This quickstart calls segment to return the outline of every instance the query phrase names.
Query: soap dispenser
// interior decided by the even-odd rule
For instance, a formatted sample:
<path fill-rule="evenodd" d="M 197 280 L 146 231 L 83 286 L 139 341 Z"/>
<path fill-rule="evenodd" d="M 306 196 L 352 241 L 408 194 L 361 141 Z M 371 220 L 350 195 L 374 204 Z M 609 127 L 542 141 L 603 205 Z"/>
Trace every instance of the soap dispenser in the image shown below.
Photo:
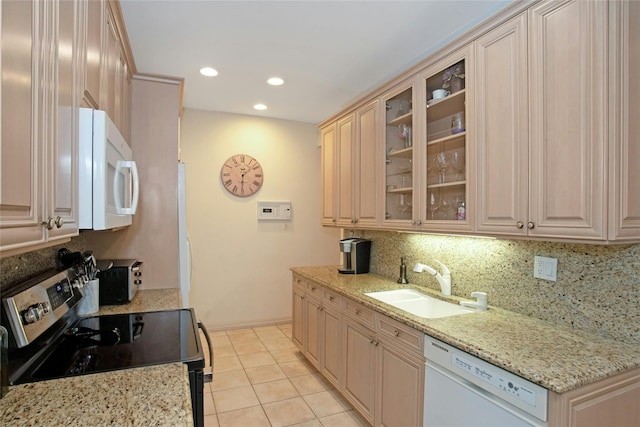
<path fill-rule="evenodd" d="M 403 256 L 401 257 L 400 272 L 400 277 L 397 281 L 397 283 L 403 284 L 407 284 L 409 283 L 406 276 L 406 264 L 405 257 Z"/>

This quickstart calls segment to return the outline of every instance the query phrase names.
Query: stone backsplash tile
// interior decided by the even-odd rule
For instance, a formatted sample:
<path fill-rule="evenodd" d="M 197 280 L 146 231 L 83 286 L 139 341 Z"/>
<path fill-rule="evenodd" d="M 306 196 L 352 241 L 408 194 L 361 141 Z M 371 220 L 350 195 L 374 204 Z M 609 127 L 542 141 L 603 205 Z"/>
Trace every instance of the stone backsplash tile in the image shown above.
<path fill-rule="evenodd" d="M 66 248 L 73 252 L 86 250 L 85 240 L 81 232 L 79 236 L 72 238 L 70 242 L 10 257 L 0 259 L 0 290 L 7 288 L 16 283 L 24 280 L 50 269 L 57 269 L 57 258 L 58 250 L 62 248 Z"/>
<path fill-rule="evenodd" d="M 549 242 L 506 240 L 374 231 L 359 232 L 359 235 L 373 240 L 371 272 L 395 280 L 399 275 L 400 256 L 406 256 L 409 283 L 439 290 L 438 282 L 430 274 L 413 272 L 413 267 L 417 261 L 437 268 L 436 259 L 442 262 L 452 271 L 452 294 L 467 298 L 474 291 L 487 291 L 489 304 L 545 320 L 596 333 L 603 336 L 640 344 L 640 245 L 620 245 L 608 246 Z M 533 278 L 533 264 L 535 255 L 558 258 L 557 282 Z"/>

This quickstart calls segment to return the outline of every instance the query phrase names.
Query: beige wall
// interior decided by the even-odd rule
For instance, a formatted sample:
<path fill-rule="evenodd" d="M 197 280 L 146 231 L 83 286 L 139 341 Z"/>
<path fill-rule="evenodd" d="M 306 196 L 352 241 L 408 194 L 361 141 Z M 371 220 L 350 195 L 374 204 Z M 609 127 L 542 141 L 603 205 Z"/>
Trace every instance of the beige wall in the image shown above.
<path fill-rule="evenodd" d="M 136 258 L 144 262 L 143 282 L 141 289 L 175 288 L 179 286 L 178 273 L 177 170 L 179 134 L 179 102 L 182 79 L 155 78 L 137 75 L 132 81 L 131 130 L 131 139 L 130 143 L 137 166 L 140 180 L 140 197 L 137 212 L 132 221 L 132 225 L 123 230 L 102 232 L 95 231 L 85 232 L 86 245 L 93 250 L 97 258 Z"/>
<path fill-rule="evenodd" d="M 325 229 L 320 226 L 321 199 L 320 152 L 316 127 L 311 124 L 189 109 L 185 109 L 182 120 L 181 143 L 181 159 L 186 163 L 187 211 L 187 224 L 191 241 L 193 270 L 190 303 L 206 326 L 211 329 L 268 323 L 291 318 L 291 266 L 337 264 L 339 260 L 338 240 L 341 232 L 336 229 Z M 245 152 L 260 161 L 265 175 L 263 186 L 255 196 L 244 198 L 232 197 L 222 186 L 219 175 L 222 164 L 229 156 Z M 289 200 L 292 204 L 292 221 L 288 223 L 257 223 L 257 200 L 266 201 Z"/>

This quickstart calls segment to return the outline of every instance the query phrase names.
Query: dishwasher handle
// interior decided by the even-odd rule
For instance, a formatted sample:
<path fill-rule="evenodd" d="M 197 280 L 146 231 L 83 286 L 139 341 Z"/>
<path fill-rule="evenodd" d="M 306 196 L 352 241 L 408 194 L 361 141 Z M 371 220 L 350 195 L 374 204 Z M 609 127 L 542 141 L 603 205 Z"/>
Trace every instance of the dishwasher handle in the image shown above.
<path fill-rule="evenodd" d="M 212 382 L 213 378 L 214 353 L 210 337 L 206 328 L 201 320 L 197 320 L 198 328 L 202 330 L 208 347 L 209 353 L 209 358 L 210 366 L 203 369 L 203 375 L 204 383 L 208 383 Z"/>

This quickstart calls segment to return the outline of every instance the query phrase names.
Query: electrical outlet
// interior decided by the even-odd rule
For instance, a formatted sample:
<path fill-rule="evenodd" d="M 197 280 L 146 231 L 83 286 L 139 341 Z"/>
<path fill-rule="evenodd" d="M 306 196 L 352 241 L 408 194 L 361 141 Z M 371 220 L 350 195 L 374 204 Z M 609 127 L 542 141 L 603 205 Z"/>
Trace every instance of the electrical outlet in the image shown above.
<path fill-rule="evenodd" d="M 537 256 L 535 256 L 534 261 L 534 277 L 550 281 L 556 281 L 557 277 L 557 258 L 552 258 Z"/>

